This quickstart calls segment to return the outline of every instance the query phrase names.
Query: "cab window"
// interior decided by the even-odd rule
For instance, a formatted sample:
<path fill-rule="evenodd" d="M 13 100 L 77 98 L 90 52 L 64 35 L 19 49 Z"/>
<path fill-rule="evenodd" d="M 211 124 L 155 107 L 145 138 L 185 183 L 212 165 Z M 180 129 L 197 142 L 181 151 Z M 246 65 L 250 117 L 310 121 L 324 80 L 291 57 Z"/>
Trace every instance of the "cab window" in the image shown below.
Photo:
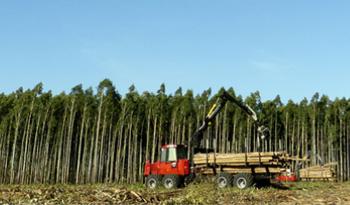
<path fill-rule="evenodd" d="M 167 153 L 167 149 L 166 148 L 162 148 L 161 151 L 161 162 L 166 162 Z"/>
<path fill-rule="evenodd" d="M 168 153 L 167 160 L 168 162 L 177 161 L 176 150 L 176 148 L 170 148 L 168 149 Z"/>
<path fill-rule="evenodd" d="M 170 162 L 177 161 L 177 152 L 176 148 L 162 148 L 161 153 L 161 161 L 164 162 Z"/>

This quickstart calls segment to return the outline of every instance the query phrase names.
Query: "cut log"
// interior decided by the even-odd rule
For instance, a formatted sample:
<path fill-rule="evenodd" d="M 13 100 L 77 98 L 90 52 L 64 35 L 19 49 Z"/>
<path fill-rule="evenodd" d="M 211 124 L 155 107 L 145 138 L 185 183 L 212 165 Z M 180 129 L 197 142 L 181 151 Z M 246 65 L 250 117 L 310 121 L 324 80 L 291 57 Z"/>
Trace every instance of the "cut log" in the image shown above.
<path fill-rule="evenodd" d="M 222 169 L 217 168 L 216 171 L 218 173 L 222 172 L 235 174 L 240 173 L 250 173 L 263 174 L 268 173 L 275 174 L 283 172 L 287 171 L 286 170 L 285 168 L 273 167 L 255 167 L 250 168 L 244 167 L 237 167 L 233 168 L 227 167 Z M 201 168 L 198 172 L 202 174 L 214 174 L 214 172 L 213 168 L 208 168 Z"/>
<path fill-rule="evenodd" d="M 322 181 L 333 180 L 336 176 L 335 166 L 334 168 L 335 163 L 330 163 L 324 166 L 314 166 L 302 169 L 299 171 L 299 175 L 301 179 L 301 180 L 305 181 Z"/>
<path fill-rule="evenodd" d="M 254 152 L 250 153 L 237 153 L 233 154 L 229 153 L 220 153 L 216 154 L 212 153 L 204 154 L 195 154 L 193 160 L 195 165 L 204 164 L 219 164 L 221 165 L 238 163 L 236 164 L 267 164 L 279 162 L 289 161 L 288 156 L 289 155 L 283 152 Z"/>
<path fill-rule="evenodd" d="M 216 173 L 225 172 L 234 174 L 239 173 L 255 173 L 257 174 L 272 173 L 270 174 L 281 173 L 287 170 L 284 168 L 289 164 L 290 160 L 288 154 L 285 152 L 251 152 L 249 153 L 221 153 L 195 154 L 193 159 L 196 169 L 199 173 L 206 174 L 214 174 L 214 169 L 211 167 L 217 167 L 215 171 Z"/>

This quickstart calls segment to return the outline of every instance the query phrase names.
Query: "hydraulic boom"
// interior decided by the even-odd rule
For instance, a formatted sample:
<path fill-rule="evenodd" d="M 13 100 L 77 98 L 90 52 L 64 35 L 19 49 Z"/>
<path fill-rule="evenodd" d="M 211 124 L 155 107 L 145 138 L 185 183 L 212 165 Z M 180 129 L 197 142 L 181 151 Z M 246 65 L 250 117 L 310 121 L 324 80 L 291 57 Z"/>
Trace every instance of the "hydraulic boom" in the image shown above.
<path fill-rule="evenodd" d="M 229 101 L 235 104 L 241 109 L 257 123 L 258 119 L 256 114 L 254 110 L 248 105 L 244 104 L 243 103 L 232 96 L 226 91 L 224 91 L 219 97 L 214 105 L 212 106 L 204 120 L 202 124 L 195 132 L 192 136 L 191 140 L 192 154 L 196 153 L 200 148 L 200 144 L 203 138 L 203 134 L 204 132 L 224 107 L 227 101 Z M 265 134 L 268 130 L 268 129 L 262 126 L 258 126 L 258 132 L 261 133 L 261 137 L 264 138 Z"/>

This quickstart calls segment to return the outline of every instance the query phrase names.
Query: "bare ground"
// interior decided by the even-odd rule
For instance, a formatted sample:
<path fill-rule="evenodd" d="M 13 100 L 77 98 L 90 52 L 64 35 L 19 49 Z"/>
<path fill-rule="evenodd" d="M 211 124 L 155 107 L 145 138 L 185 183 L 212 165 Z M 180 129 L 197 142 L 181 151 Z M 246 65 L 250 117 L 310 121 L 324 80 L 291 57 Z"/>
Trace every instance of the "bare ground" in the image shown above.
<path fill-rule="evenodd" d="M 217 189 L 213 183 L 203 183 L 193 184 L 185 188 L 173 190 L 158 189 L 156 190 L 147 190 L 141 184 L 131 185 L 102 184 L 86 185 L 0 185 L 0 204 L 249 204 L 346 204 L 350 204 L 350 183 L 332 183 L 324 182 L 314 183 L 299 182 L 294 184 L 290 184 L 288 189 L 283 189 L 274 187 L 260 188 L 252 188 L 244 190 L 238 190 L 237 188 Z"/>

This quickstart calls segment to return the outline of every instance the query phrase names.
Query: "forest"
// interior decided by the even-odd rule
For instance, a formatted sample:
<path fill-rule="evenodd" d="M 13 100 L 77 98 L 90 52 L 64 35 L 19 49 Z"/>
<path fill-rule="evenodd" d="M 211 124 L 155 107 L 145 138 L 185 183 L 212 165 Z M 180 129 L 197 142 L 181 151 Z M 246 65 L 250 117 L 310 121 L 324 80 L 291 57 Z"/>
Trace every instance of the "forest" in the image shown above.
<path fill-rule="evenodd" d="M 31 89 L 25 90 L 21 88 L 9 94 L 0 93 L 0 184 L 67 183 L 79 184 L 92 183 L 134 183 L 143 181 L 143 167 L 146 160 L 154 161 L 158 159 L 160 146 L 167 143 L 185 144 L 189 146 L 191 135 L 200 125 L 210 107 L 219 95 L 208 89 L 197 95 L 190 90 L 184 91 L 180 88 L 173 94 L 167 94 L 164 83 L 157 92 L 147 92 L 139 93 L 133 84 L 124 96 L 120 95 L 111 80 L 105 79 L 99 83 L 97 89 L 89 88 L 84 90 L 82 85 L 74 86 L 69 93 L 62 93 L 55 95 L 50 91 L 44 92 L 42 82 Z M 289 100 L 285 105 L 278 95 L 273 99 L 262 102 L 258 90 L 245 98 L 235 93 L 234 88 L 227 88 L 228 92 L 251 107 L 256 111 L 261 124 L 270 128 L 270 135 L 263 142 L 258 142 L 256 126 L 248 116 L 233 104 L 228 103 L 205 135 L 210 147 L 216 147 L 218 152 L 232 153 L 257 151 L 260 143 L 263 151 L 287 151 L 290 156 L 307 157 L 311 160 L 298 165 L 302 167 L 330 162 L 337 162 L 337 176 L 340 181 L 350 180 L 350 99 L 344 98 L 331 99 L 326 95 L 314 94 L 310 99 L 304 98 L 300 103 Z"/>

